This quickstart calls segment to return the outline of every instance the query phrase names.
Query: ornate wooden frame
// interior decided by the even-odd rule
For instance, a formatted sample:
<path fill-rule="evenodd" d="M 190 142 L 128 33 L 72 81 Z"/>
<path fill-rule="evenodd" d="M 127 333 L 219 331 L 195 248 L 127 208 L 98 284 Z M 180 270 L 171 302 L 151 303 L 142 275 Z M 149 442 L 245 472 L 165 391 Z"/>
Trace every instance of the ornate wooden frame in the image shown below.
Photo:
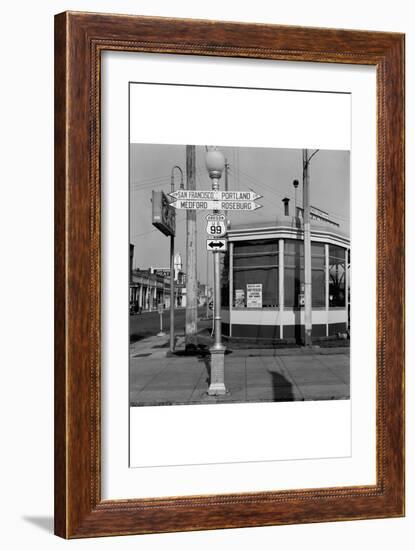
<path fill-rule="evenodd" d="M 55 533 L 66 538 L 208 529 L 402 516 L 404 512 L 404 34 L 387 33 L 115 15 L 65 12 L 55 17 L 55 325 Z M 377 485 L 258 493 L 105 501 L 100 498 L 100 53 L 104 50 L 114 50 L 374 65 L 377 71 L 377 429 Z"/>

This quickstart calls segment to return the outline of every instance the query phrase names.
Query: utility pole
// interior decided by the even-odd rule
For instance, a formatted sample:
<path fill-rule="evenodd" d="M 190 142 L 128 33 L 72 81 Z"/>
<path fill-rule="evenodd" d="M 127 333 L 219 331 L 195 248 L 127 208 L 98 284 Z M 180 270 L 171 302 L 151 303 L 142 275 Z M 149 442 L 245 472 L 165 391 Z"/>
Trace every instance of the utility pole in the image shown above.
<path fill-rule="evenodd" d="M 169 344 L 170 353 L 173 353 L 175 348 L 175 332 L 174 325 L 175 297 L 174 274 L 174 266 L 175 244 L 175 237 L 171 234 L 170 241 L 170 346 Z M 176 169 L 180 172 L 181 178 L 180 189 L 183 189 L 183 172 L 179 165 L 174 165 L 171 171 L 171 192 L 173 193 L 175 189 L 174 177 L 174 173 Z"/>
<path fill-rule="evenodd" d="M 308 159 L 308 150 L 303 148 L 303 216 L 304 238 L 304 310 L 305 332 L 305 346 L 312 346 L 312 340 L 311 336 L 312 332 L 312 299 L 311 244 L 310 215 L 310 200 L 309 177 L 309 164 L 311 157 Z"/>
<path fill-rule="evenodd" d="M 186 215 L 186 310 L 185 333 L 185 345 L 186 349 L 193 348 L 197 345 L 197 267 L 196 249 L 197 245 L 196 238 L 196 210 L 187 210 Z M 186 173 L 187 189 L 192 190 L 196 189 L 196 153 L 194 145 L 186 145 Z"/>
<path fill-rule="evenodd" d="M 175 348 L 175 336 L 174 321 L 175 299 L 174 276 L 174 261 L 175 237 L 171 235 L 170 240 L 170 343 L 169 345 L 170 353 L 173 353 Z"/>

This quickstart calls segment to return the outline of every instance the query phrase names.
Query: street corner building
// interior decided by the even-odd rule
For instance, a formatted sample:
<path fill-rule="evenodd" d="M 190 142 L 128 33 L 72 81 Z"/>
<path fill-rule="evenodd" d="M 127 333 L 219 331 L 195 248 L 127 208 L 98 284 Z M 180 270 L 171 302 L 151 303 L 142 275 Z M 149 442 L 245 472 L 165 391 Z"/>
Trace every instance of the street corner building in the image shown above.
<path fill-rule="evenodd" d="M 301 208 L 296 217 L 286 216 L 274 222 L 266 222 L 255 225 L 249 224 L 234 225 L 228 232 L 229 250 L 224 262 L 222 281 L 222 332 L 228 339 L 255 341 L 276 341 L 281 343 L 301 343 L 304 339 L 304 235 Z M 311 217 L 312 318 L 312 341 L 348 338 L 350 326 L 350 238 L 340 231 L 338 224 L 330 220 L 326 212 L 312 208 Z"/>

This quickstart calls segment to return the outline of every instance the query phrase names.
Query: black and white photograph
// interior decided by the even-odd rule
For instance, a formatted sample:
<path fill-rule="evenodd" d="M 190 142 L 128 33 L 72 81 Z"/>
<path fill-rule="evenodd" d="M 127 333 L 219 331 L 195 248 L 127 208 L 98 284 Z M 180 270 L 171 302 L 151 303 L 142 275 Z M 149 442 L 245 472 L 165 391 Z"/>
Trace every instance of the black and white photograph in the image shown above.
<path fill-rule="evenodd" d="M 129 143 L 129 393 L 130 407 L 212 404 L 350 400 L 350 308 L 353 294 L 350 287 L 350 152 L 346 150 L 265 148 L 221 146 L 219 131 L 217 145 Z"/>
<path fill-rule="evenodd" d="M 415 363 L 415 248 L 412 237 L 415 233 L 415 186 L 404 182 L 415 174 L 415 110 L 410 99 L 415 86 L 415 35 L 412 3 L 402 1 L 373 3 L 352 0 L 342 6 L 322 0 L 313 2 L 145 1 L 116 0 L 17 2 L 3 4 L 2 125 L 4 132 L 2 166 L 2 366 L 2 545 L 5 550 L 59 550 L 70 540 L 90 550 L 136 550 L 260 550 L 269 548 L 351 550 L 369 545 L 377 550 L 411 549 L 415 531 L 415 485 L 410 464 L 414 461 Z"/>

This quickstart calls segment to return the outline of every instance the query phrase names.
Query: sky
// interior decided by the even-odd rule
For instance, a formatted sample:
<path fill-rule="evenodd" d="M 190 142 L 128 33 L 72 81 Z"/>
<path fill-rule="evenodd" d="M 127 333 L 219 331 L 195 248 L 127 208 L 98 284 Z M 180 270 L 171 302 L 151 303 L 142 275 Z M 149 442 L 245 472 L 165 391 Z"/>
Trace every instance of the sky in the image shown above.
<path fill-rule="evenodd" d="M 229 163 L 228 190 L 254 191 L 263 196 L 255 201 L 264 206 L 253 212 L 243 213 L 229 213 L 228 217 L 233 227 L 241 223 L 251 223 L 255 225 L 284 218 L 282 198 L 290 198 L 290 214 L 294 214 L 295 192 L 292 181 L 296 179 L 300 182 L 297 191 L 297 205 L 302 207 L 302 150 L 240 147 L 222 147 L 218 146 Z M 131 144 L 130 145 L 130 242 L 135 245 L 134 258 L 134 268 L 169 267 L 170 239 L 152 225 L 151 195 L 153 189 L 170 192 L 171 171 L 174 164 L 182 167 L 186 186 L 186 145 Z M 319 150 L 310 163 L 310 204 L 328 212 L 332 220 L 339 223 L 341 231 L 349 236 L 350 180 L 350 152 Z M 197 268 L 199 282 L 206 283 L 207 257 L 210 256 L 208 280 L 212 285 L 212 254 L 206 251 L 206 215 L 211 212 L 199 211 L 197 215 Z M 212 185 L 205 166 L 205 147 L 196 146 L 196 189 L 210 190 Z M 176 210 L 176 249 L 181 255 L 185 269 L 186 247 L 185 225 L 186 211 Z M 175 169 L 175 185 L 178 190 L 180 183 L 180 173 Z M 224 173 L 220 181 L 220 189 L 224 189 Z"/>

